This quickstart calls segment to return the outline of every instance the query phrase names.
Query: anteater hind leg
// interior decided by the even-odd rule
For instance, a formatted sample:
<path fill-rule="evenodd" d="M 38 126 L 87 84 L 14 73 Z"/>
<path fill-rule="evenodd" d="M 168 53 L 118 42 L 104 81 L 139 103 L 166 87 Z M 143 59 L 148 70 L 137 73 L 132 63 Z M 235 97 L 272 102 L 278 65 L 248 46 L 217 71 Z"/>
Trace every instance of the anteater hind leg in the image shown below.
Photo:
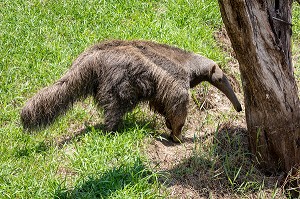
<path fill-rule="evenodd" d="M 123 102 L 122 104 L 113 103 L 113 105 L 110 105 L 109 108 L 104 108 L 105 127 L 105 130 L 110 131 L 115 131 L 119 128 L 124 115 L 128 112 L 130 112 L 135 106 L 132 104 Z"/>
<path fill-rule="evenodd" d="M 130 100 L 122 98 L 117 94 L 106 94 L 106 96 L 102 98 L 102 99 L 99 104 L 99 105 L 103 107 L 104 111 L 104 120 L 105 130 L 108 131 L 114 131 L 118 130 L 119 127 L 124 115 L 128 112 L 133 110 L 137 103 L 135 99 L 131 98 L 128 98 L 132 100 Z"/>
<path fill-rule="evenodd" d="M 114 107 L 107 109 L 104 110 L 104 118 L 105 130 L 108 131 L 112 132 L 118 130 L 120 124 L 125 113 L 125 112 L 124 108 L 123 110 L 116 106 L 117 107 Z"/>

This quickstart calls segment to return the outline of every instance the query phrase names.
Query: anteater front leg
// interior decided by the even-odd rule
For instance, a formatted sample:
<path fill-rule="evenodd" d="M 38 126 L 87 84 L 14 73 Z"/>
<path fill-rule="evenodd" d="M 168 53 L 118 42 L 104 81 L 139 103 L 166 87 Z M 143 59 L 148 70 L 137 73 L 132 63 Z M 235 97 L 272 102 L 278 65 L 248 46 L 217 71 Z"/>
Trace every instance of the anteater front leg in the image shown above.
<path fill-rule="evenodd" d="M 165 118 L 165 123 L 168 129 L 172 130 L 170 122 L 166 116 L 165 106 L 160 102 L 153 100 L 151 101 L 149 101 L 149 103 L 150 109 L 155 110 L 153 111 L 157 112 Z"/>
<path fill-rule="evenodd" d="M 181 142 L 182 140 L 182 136 L 181 132 L 183 127 L 184 126 L 187 115 L 188 101 L 188 95 L 186 92 L 186 95 L 181 95 L 181 97 L 179 100 L 177 96 L 174 100 L 174 104 L 176 104 L 172 107 L 172 111 L 168 111 L 167 115 L 166 120 L 169 124 L 171 128 L 170 129 L 172 130 L 171 134 L 171 138 L 172 138 L 174 142 Z"/>
<path fill-rule="evenodd" d="M 170 122 L 170 125 L 172 130 L 171 134 L 171 138 L 172 138 L 174 142 L 181 142 L 182 140 L 182 136 L 181 132 L 183 127 L 184 126 L 187 115 L 187 110 L 186 106 L 183 105 L 183 106 L 178 109 L 177 108 L 177 112 L 175 115 L 169 116 L 170 117 L 166 120 Z"/>

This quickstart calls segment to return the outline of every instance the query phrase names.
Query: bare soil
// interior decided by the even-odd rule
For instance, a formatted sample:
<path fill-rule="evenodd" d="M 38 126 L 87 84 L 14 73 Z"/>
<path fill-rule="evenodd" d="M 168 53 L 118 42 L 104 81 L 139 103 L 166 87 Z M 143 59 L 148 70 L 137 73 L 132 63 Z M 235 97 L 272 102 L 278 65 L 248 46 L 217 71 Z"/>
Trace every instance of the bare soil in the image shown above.
<path fill-rule="evenodd" d="M 162 118 L 161 121 L 161 131 L 165 133 L 151 141 L 145 148 L 145 152 L 149 159 L 153 168 L 163 173 L 167 173 L 167 179 L 161 179 L 166 184 L 170 193 L 170 198 L 239 198 L 235 196 L 228 189 L 228 183 L 223 177 L 219 179 L 218 175 L 223 175 L 219 164 L 216 168 L 211 168 L 214 156 L 207 154 L 210 147 L 213 143 L 215 138 L 215 132 L 218 131 L 218 123 L 220 127 L 219 133 L 224 133 L 225 129 L 229 131 L 228 134 L 246 134 L 245 123 L 243 113 L 239 114 L 234 112 L 227 98 L 220 93 L 215 88 L 211 87 L 208 90 L 209 95 L 202 101 L 201 107 L 190 98 L 189 114 L 184 129 L 184 141 L 180 144 L 176 144 L 167 139 L 169 131 L 164 126 Z M 234 118 L 231 120 L 227 120 L 227 123 L 221 124 L 224 120 L 222 113 L 226 114 L 228 118 Z M 211 122 L 207 122 L 207 117 L 211 117 Z"/>

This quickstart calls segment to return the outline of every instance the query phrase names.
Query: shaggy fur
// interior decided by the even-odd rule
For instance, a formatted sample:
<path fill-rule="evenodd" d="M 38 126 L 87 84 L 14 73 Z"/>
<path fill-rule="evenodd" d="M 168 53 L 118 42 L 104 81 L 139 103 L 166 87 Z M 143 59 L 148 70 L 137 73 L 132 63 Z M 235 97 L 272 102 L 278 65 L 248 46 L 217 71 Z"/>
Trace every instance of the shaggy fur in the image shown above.
<path fill-rule="evenodd" d="M 209 81 L 214 84 L 213 80 L 220 82 L 222 78 L 226 78 L 215 62 L 199 55 L 166 45 L 145 41 L 122 41 L 116 40 L 103 42 L 92 47 L 83 52 L 73 63 L 71 67 L 64 76 L 51 86 L 45 88 L 41 90 L 27 102 L 21 112 L 21 119 L 24 129 L 32 130 L 44 127 L 50 124 L 60 115 L 64 113 L 71 107 L 73 103 L 90 95 L 94 97 L 96 103 L 104 109 L 106 131 L 115 131 L 125 113 L 132 110 L 139 102 L 148 101 L 151 108 L 165 116 L 167 126 L 172 131 L 171 135 L 175 141 L 181 138 L 181 130 L 186 120 L 189 94 L 189 88 L 197 85 L 202 81 Z M 223 91 L 233 103 L 237 111 L 241 110 L 240 105 L 227 81 L 229 91 Z"/>

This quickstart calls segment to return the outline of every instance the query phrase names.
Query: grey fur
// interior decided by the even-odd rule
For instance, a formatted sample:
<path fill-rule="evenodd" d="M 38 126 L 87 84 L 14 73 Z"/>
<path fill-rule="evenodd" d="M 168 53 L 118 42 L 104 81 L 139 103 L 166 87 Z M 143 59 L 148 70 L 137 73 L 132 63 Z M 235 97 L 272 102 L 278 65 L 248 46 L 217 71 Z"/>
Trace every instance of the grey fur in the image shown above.
<path fill-rule="evenodd" d="M 58 116 L 64 113 L 71 107 L 73 103 L 90 95 L 94 97 L 96 103 L 104 109 L 106 131 L 115 131 L 125 113 L 131 111 L 139 102 L 148 101 L 151 108 L 161 114 L 166 118 L 166 123 L 171 132 L 172 138 L 176 141 L 181 138 L 181 130 L 186 120 L 189 94 L 188 90 L 203 81 L 208 81 L 225 93 L 232 103 L 237 111 L 241 111 L 241 106 L 225 76 L 215 62 L 202 56 L 173 47 L 148 41 L 127 41 L 115 40 L 100 43 L 84 51 L 73 63 L 71 67 L 64 76 L 51 86 L 42 89 L 26 103 L 21 112 L 21 119 L 24 129 L 32 130 L 47 126 L 53 122 Z"/>

